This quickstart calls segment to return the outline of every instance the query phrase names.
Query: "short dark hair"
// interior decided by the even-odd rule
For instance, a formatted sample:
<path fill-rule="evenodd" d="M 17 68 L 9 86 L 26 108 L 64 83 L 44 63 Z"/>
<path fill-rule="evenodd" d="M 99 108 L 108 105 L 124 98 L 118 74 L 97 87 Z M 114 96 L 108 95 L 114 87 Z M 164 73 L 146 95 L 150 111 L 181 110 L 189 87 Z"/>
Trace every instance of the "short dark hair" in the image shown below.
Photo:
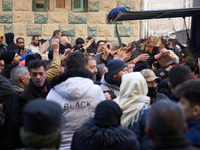
<path fill-rule="evenodd" d="M 17 44 L 19 39 L 23 39 L 24 41 L 24 38 L 20 37 L 19 36 L 16 40 L 16 42 Z"/>
<path fill-rule="evenodd" d="M 29 71 L 29 73 L 31 69 L 35 69 L 40 67 L 43 66 L 46 71 L 46 66 L 45 62 L 39 59 L 34 59 L 36 60 L 33 60 L 29 63 L 28 67 Z"/>
<path fill-rule="evenodd" d="M 178 65 L 173 67 L 170 69 L 168 76 L 169 74 L 169 81 L 171 84 L 174 89 L 177 85 L 178 85 L 190 79 L 190 74 L 191 72 L 188 66 L 182 65 Z"/>
<path fill-rule="evenodd" d="M 180 85 L 178 85 L 175 89 L 175 93 L 177 97 L 183 97 L 187 99 L 190 103 L 192 105 L 196 104 L 200 105 L 200 80 L 198 79 L 194 80 L 189 80 Z"/>
<path fill-rule="evenodd" d="M 197 66 L 197 64 L 195 60 L 193 59 L 188 59 L 185 63 L 185 65 L 189 67 L 190 68 L 192 72 L 194 72 Z"/>
<path fill-rule="evenodd" d="M 55 30 L 53 33 L 53 37 L 54 37 L 62 31 L 58 30 Z"/>
<path fill-rule="evenodd" d="M 87 64 L 89 60 L 96 60 L 93 56 L 89 55 L 85 55 L 85 59 L 86 63 Z"/>
<path fill-rule="evenodd" d="M 45 43 L 47 40 L 43 39 L 41 39 L 38 41 L 42 43 L 41 44 Z"/>
<path fill-rule="evenodd" d="M 97 48 L 99 46 L 100 42 L 104 42 L 105 44 L 105 41 L 103 40 L 99 40 L 97 43 Z"/>
<path fill-rule="evenodd" d="M 176 138 L 179 138 L 183 136 L 184 125 L 185 121 L 185 115 L 183 111 L 178 104 L 172 101 L 168 100 L 161 100 L 154 103 L 148 112 L 146 120 L 146 128 L 148 128 L 151 132 L 152 135 L 157 141 L 172 140 Z"/>
<path fill-rule="evenodd" d="M 84 44 L 84 42 L 83 38 L 77 38 L 75 42 L 76 42 L 76 45 L 80 44 Z"/>
<path fill-rule="evenodd" d="M 65 66 L 66 64 L 67 69 L 77 69 L 84 70 L 86 64 L 85 59 L 85 57 L 83 53 L 79 52 L 72 52 L 70 53 L 69 53 L 65 61 Z"/>
<path fill-rule="evenodd" d="M 32 40 L 35 40 L 35 37 L 39 37 L 38 38 L 40 37 L 38 35 L 34 35 L 32 38 Z"/>

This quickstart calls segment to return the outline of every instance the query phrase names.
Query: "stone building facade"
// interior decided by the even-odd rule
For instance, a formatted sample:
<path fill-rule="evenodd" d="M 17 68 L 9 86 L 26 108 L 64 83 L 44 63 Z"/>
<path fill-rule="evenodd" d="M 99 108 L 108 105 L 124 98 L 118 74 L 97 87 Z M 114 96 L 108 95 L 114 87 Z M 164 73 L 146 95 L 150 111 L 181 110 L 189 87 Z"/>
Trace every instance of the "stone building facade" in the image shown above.
<path fill-rule="evenodd" d="M 95 37 L 98 41 L 100 39 L 109 41 L 110 43 L 114 45 L 118 44 L 117 39 L 115 32 L 115 27 L 114 23 L 107 23 L 106 19 L 108 12 L 112 9 L 116 7 L 124 6 L 128 6 L 134 8 L 134 10 L 140 10 L 140 0 L 87 0 L 87 11 L 81 12 L 76 12 L 71 10 L 72 4 L 72 0 L 65 0 L 67 6 L 68 5 L 67 9 L 52 9 L 45 12 L 36 12 L 32 10 L 33 0 L 0 0 L 0 34 L 4 34 L 8 32 L 13 32 L 15 35 L 15 40 L 18 36 L 25 38 L 25 45 L 28 45 L 31 41 L 31 37 L 34 35 L 38 35 L 42 38 L 46 39 L 50 39 L 54 30 L 60 30 L 64 34 L 70 38 L 72 44 L 74 44 L 75 39 L 79 37 L 87 38 L 89 36 Z M 122 38 L 122 42 L 126 44 L 131 41 L 139 39 L 139 21 L 125 21 L 123 22 L 118 22 L 118 30 Z M 52 2 L 57 0 L 46 0 Z"/>

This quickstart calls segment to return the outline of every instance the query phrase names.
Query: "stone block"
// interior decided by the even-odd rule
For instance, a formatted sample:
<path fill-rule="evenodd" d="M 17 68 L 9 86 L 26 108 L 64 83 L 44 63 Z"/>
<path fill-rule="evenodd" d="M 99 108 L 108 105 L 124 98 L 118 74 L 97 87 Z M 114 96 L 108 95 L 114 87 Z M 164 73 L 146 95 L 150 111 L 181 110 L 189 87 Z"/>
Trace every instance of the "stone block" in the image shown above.
<path fill-rule="evenodd" d="M 113 8 L 117 7 L 117 0 L 100 0 L 100 11 L 103 12 L 110 12 Z"/>
<path fill-rule="evenodd" d="M 140 20 L 133 20 L 129 21 L 123 21 L 124 26 L 125 24 L 129 24 L 133 25 L 134 24 L 138 24 L 139 26 Z"/>
<path fill-rule="evenodd" d="M 72 25 L 68 24 L 60 24 L 59 29 L 63 35 L 66 35 L 68 37 L 75 37 L 75 25 L 70 24 Z"/>
<path fill-rule="evenodd" d="M 76 25 L 75 26 L 75 36 L 78 37 L 87 37 L 87 25 L 85 24 L 78 24 Z"/>
<path fill-rule="evenodd" d="M 134 0 L 118 0 L 117 3 L 117 7 L 128 7 L 132 8 L 132 1 Z"/>
<path fill-rule="evenodd" d="M 130 8 L 134 8 L 134 11 L 139 11 L 140 9 L 140 1 L 138 0 L 133 0 L 132 3 L 132 7 Z M 168 2 L 168 4 L 169 4 L 169 3 Z M 162 3 L 162 5 L 163 5 L 163 4 Z"/>
<path fill-rule="evenodd" d="M 32 0 L 14 0 L 14 11 L 32 11 Z"/>
<path fill-rule="evenodd" d="M 0 11 L 2 11 L 2 0 L 0 0 Z"/>
<path fill-rule="evenodd" d="M 13 17 L 12 12 L 0 12 L 0 23 L 12 23 L 13 19 L 11 18 Z"/>
<path fill-rule="evenodd" d="M 3 35 L 4 35 L 3 30 L 3 24 L 0 24 L 0 34 Z"/>
<path fill-rule="evenodd" d="M 59 29 L 59 25 L 57 24 L 43 24 L 42 27 L 42 36 L 52 36 L 54 31 Z"/>
<path fill-rule="evenodd" d="M 87 24 L 87 13 L 68 13 L 68 23 L 71 24 Z"/>
<path fill-rule="evenodd" d="M 91 37 L 97 37 L 97 25 L 90 24 L 89 26 L 88 24 L 88 36 Z"/>
<path fill-rule="evenodd" d="M 57 23 L 68 23 L 68 13 L 66 11 L 62 11 L 60 12 L 49 12 L 48 15 L 48 23 L 52 24 Z"/>
<path fill-rule="evenodd" d="M 98 12 L 99 10 L 99 0 L 89 0 L 88 3 L 88 11 L 91 12 Z"/>
<path fill-rule="evenodd" d="M 5 11 L 12 11 L 13 1 L 14 0 L 2 0 L 2 10 Z"/>
<path fill-rule="evenodd" d="M 78 38 L 76 37 L 71 37 L 70 42 L 71 46 L 74 47 L 72 46 L 76 45 L 75 40 Z"/>
<path fill-rule="evenodd" d="M 106 38 L 106 39 L 108 42 L 109 43 L 113 46 L 115 46 L 119 45 L 118 39 L 116 38 Z"/>
<path fill-rule="evenodd" d="M 28 23 L 34 23 L 34 13 L 32 12 L 17 12 L 13 13 L 14 15 L 13 19 L 15 20 L 12 22 L 21 24 Z"/>
<path fill-rule="evenodd" d="M 25 46 L 28 46 L 32 41 L 32 37 L 24 37 L 25 42 Z"/>
<path fill-rule="evenodd" d="M 121 39 L 123 44 L 126 44 L 128 47 L 128 43 L 132 42 L 133 41 L 137 41 L 139 39 L 135 37 L 122 37 Z"/>
<path fill-rule="evenodd" d="M 48 18 L 47 13 L 43 12 L 35 12 L 34 15 L 34 20 L 35 24 L 47 24 Z"/>
<path fill-rule="evenodd" d="M 88 13 L 88 24 L 105 24 L 105 18 L 106 20 L 105 15 L 106 17 L 105 13 L 96 12 L 98 13 L 94 12 L 90 12 L 92 13 Z"/>
<path fill-rule="evenodd" d="M 106 42 L 106 37 L 95 37 L 96 41 L 95 39 L 96 44 L 99 40 L 105 40 Z"/>
<path fill-rule="evenodd" d="M 124 25 L 122 26 L 117 26 L 118 32 L 121 38 L 122 37 L 131 37 L 131 25 Z M 117 36 L 116 33 L 116 32 L 114 29 L 115 33 L 115 38 Z"/>
<path fill-rule="evenodd" d="M 139 25 L 137 24 L 133 25 L 132 26 L 132 37 L 138 37 L 139 40 L 140 28 L 139 30 Z"/>
<path fill-rule="evenodd" d="M 114 25 L 98 25 L 98 37 L 113 37 L 114 35 Z"/>
<path fill-rule="evenodd" d="M 11 24 L 4 24 L 4 35 L 6 33 L 13 32 L 13 25 Z"/>
<path fill-rule="evenodd" d="M 26 25 L 24 24 L 14 24 L 13 27 L 13 32 L 15 36 L 26 36 Z"/>
<path fill-rule="evenodd" d="M 28 36 L 34 36 L 35 35 L 42 36 L 42 25 L 38 24 L 27 24 L 26 28 L 27 27 L 26 31 L 27 35 Z"/>

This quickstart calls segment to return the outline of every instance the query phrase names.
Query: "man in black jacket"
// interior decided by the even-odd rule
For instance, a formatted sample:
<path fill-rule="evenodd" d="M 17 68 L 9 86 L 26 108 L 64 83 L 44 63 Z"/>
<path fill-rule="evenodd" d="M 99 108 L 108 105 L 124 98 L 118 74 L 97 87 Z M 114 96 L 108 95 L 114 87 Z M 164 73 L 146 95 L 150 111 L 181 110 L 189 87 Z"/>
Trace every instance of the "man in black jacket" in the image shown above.
<path fill-rule="evenodd" d="M 10 77 L 10 73 L 12 69 L 16 67 L 19 63 L 21 59 L 21 57 L 17 54 L 18 53 L 12 50 L 9 51 L 5 51 L 1 56 L 1 59 L 4 60 L 5 66 L 2 72 L 2 75 L 6 77 L 8 80 Z"/>
<path fill-rule="evenodd" d="M 14 38 L 14 34 L 12 33 L 6 33 L 5 36 L 5 41 L 6 39 L 5 43 L 6 42 L 8 46 L 6 47 L 8 51 L 9 50 L 18 50 L 18 48 L 14 42 L 13 40 Z"/>

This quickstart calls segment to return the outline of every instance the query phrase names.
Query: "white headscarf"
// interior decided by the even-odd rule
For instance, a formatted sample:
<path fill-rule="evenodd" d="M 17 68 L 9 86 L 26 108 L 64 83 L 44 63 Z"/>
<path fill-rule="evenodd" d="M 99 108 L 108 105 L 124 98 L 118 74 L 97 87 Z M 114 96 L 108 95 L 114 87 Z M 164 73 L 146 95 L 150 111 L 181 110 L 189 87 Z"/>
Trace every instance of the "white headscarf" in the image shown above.
<path fill-rule="evenodd" d="M 136 117 L 136 114 L 142 109 L 145 104 L 149 104 L 150 102 L 150 98 L 146 96 L 148 92 L 148 87 L 146 81 L 140 72 L 132 72 L 134 73 L 129 73 L 122 76 L 122 82 L 120 86 L 120 96 L 115 99 L 114 101 L 118 103 L 118 104 L 121 108 L 123 110 L 123 114 L 121 118 L 121 124 L 124 126 L 128 125 L 130 122 L 131 121 L 133 123 L 138 121 L 134 119 L 138 119 L 138 117 Z"/>

